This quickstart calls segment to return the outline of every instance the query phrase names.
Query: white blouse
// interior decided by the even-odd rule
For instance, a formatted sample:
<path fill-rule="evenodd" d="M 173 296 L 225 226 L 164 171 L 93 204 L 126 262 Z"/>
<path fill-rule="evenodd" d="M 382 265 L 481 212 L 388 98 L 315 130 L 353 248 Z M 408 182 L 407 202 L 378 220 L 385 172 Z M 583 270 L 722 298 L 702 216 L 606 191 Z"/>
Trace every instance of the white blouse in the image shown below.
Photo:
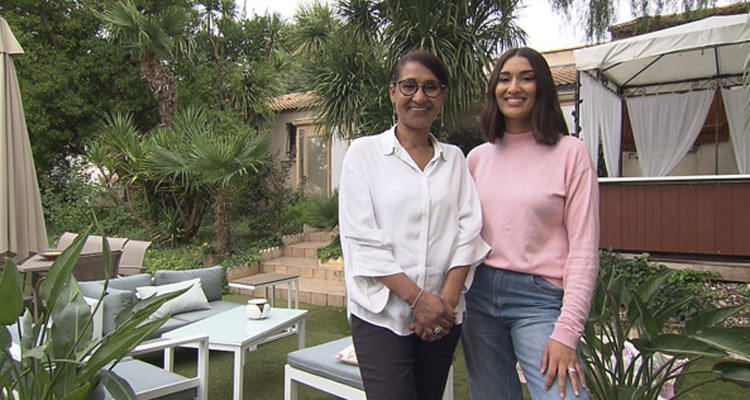
<path fill-rule="evenodd" d="M 446 275 L 451 268 L 469 265 L 471 269 L 464 288 L 471 286 L 474 267 L 482 261 L 490 249 L 480 236 L 482 223 L 481 206 L 463 154 L 458 147 L 437 142 L 434 136 L 430 139 L 435 150 L 433 157 L 422 172 L 394 135 L 396 129 L 392 128 L 378 135 L 359 138 L 352 143 L 345 156 L 339 188 L 339 224 L 344 260 L 349 312 L 374 325 L 385 327 L 402 336 L 414 333 L 408 328 L 415 319 L 408 304 L 379 281 L 378 277 L 404 273 L 424 290 L 439 295 L 443 287 Z M 461 323 L 465 307 L 462 294 L 458 307 L 457 323 Z"/>

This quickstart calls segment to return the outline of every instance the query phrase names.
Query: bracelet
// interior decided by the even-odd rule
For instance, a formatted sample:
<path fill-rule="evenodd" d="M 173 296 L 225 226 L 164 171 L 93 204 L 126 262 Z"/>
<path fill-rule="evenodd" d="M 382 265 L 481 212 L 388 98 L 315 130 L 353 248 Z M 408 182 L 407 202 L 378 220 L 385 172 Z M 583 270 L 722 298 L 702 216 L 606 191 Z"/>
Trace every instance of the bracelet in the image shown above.
<path fill-rule="evenodd" d="M 410 305 L 410 309 L 413 309 L 416 305 L 423 292 L 423 290 L 421 287 L 420 290 L 412 304 Z"/>

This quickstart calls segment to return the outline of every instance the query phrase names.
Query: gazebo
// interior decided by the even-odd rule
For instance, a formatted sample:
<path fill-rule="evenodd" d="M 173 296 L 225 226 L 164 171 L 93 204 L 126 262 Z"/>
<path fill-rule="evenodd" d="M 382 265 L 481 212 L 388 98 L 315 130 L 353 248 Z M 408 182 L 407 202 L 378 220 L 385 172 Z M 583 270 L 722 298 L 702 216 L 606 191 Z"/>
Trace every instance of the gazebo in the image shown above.
<path fill-rule="evenodd" d="M 750 114 L 748 107 L 748 91 L 743 86 L 743 72 L 750 53 L 750 15 L 714 16 L 674 27 L 574 51 L 580 84 L 577 126 L 581 127 L 580 136 L 587 144 L 596 164 L 600 137 L 603 156 L 609 177 L 600 179 L 602 226 L 601 247 L 627 251 L 731 258 L 750 256 L 750 168 Z M 703 166 L 685 175 L 684 160 L 688 154 Z M 695 154 L 702 146 L 704 150 L 700 160 Z"/>

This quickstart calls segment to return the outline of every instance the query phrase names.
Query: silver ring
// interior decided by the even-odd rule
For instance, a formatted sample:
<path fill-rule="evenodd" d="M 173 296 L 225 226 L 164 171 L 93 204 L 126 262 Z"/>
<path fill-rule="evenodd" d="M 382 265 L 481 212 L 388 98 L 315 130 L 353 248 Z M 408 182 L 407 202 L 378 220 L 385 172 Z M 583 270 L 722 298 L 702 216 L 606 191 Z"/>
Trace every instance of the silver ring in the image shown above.
<path fill-rule="evenodd" d="M 569 374 L 576 374 L 577 372 L 578 371 L 574 368 L 568 368 L 567 371 Z"/>
<path fill-rule="evenodd" d="M 433 331 L 435 335 L 436 333 L 436 335 L 441 333 L 442 332 L 442 328 L 439 326 L 435 328 L 434 329 Z"/>

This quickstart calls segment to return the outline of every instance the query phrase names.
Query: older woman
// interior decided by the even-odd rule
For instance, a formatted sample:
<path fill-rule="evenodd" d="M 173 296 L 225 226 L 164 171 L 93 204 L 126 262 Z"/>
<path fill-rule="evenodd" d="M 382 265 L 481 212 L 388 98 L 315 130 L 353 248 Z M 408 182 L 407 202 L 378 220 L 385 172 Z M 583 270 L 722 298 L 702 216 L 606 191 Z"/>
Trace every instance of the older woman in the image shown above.
<path fill-rule="evenodd" d="M 462 291 L 470 282 L 470 268 L 481 261 L 489 249 L 480 237 L 481 221 L 480 204 L 462 153 L 457 147 L 440 143 L 430 133 L 430 127 L 440 112 L 448 83 L 448 76 L 442 61 L 428 51 L 414 51 L 403 56 L 395 66 L 393 80 L 389 88 L 391 100 L 398 118 L 397 124 L 384 133 L 355 140 L 346 154 L 340 184 L 340 231 L 344 256 L 349 315 L 354 344 L 367 397 L 371 399 L 405 400 L 441 398 L 460 332 L 464 309 Z"/>

